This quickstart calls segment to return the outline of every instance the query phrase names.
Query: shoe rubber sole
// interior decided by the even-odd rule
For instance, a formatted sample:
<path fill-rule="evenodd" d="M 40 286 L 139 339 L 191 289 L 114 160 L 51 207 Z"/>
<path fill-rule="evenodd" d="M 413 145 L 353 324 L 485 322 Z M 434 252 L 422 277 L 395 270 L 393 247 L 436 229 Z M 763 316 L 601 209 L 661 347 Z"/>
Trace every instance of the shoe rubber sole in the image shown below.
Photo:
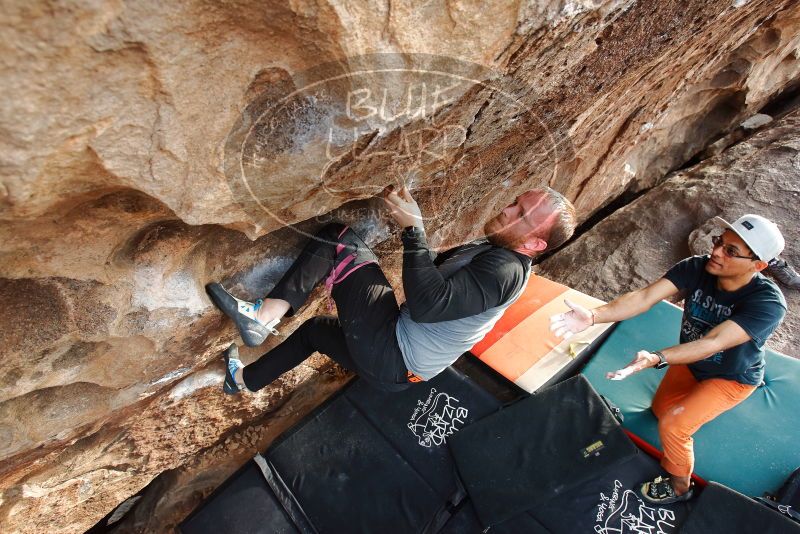
<path fill-rule="evenodd" d="M 639 495 L 640 497 L 651 504 L 664 505 L 680 502 L 687 501 L 691 499 L 693 495 L 693 486 L 685 493 L 679 496 L 667 497 L 660 499 L 655 499 L 647 495 L 647 491 L 650 483 L 650 481 L 644 483 L 640 486 Z"/>
<path fill-rule="evenodd" d="M 233 321 L 239 331 L 240 336 L 245 345 L 252 347 L 262 344 L 271 332 L 262 324 L 242 314 L 238 310 L 238 302 L 231 294 L 227 292 L 221 284 L 217 283 L 211 283 L 206 286 L 206 291 L 214 304 Z"/>

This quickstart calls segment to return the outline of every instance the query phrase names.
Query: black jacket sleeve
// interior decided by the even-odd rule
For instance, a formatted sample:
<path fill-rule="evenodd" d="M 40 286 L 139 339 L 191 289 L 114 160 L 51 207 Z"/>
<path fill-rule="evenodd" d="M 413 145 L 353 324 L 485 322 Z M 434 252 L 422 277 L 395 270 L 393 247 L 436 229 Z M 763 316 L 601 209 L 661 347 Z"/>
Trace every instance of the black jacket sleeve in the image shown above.
<path fill-rule="evenodd" d="M 406 301 L 412 320 L 421 323 L 431 323 L 459 319 L 477 314 L 506 302 L 523 286 L 529 260 L 511 251 L 497 247 L 478 255 L 466 266 L 460 269 L 446 280 L 437 269 L 429 254 L 424 232 L 419 230 L 403 231 L 402 238 L 404 249 L 402 278 Z"/>

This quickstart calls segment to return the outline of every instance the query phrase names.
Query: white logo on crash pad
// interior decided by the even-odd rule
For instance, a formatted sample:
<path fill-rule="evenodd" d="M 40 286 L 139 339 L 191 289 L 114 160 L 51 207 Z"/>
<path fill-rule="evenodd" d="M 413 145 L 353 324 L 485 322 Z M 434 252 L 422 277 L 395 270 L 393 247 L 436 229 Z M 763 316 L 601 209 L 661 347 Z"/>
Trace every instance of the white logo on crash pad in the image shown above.
<path fill-rule="evenodd" d="M 407 426 L 417 438 L 420 446 L 427 447 L 439 446 L 445 443 L 447 437 L 457 431 L 468 415 L 468 409 L 459 405 L 460 401 L 444 392 L 437 392 L 436 388 L 432 388 L 425 402 L 418 400 L 409 422 Z"/>
<path fill-rule="evenodd" d="M 593 531 L 598 534 L 668 534 L 676 531 L 676 517 L 673 511 L 664 508 L 647 506 L 637 495 L 634 491 L 625 488 L 619 480 L 615 480 L 613 489 L 610 495 L 601 492 L 597 508 L 596 522 Z"/>

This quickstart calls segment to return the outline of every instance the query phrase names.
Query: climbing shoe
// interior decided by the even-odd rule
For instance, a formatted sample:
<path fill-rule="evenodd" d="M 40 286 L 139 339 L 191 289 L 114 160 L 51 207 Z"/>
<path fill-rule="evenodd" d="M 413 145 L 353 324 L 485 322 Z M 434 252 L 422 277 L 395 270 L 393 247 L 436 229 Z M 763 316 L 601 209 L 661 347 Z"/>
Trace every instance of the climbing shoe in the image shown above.
<path fill-rule="evenodd" d="M 654 480 L 645 482 L 640 486 L 640 493 L 644 500 L 651 503 L 662 505 L 691 500 L 693 493 L 694 486 L 692 482 L 689 489 L 685 494 L 677 495 L 670 482 L 670 477 L 657 476 Z"/>
<path fill-rule="evenodd" d="M 777 281 L 784 286 L 796 290 L 800 289 L 800 274 L 794 269 L 784 260 L 777 258 L 768 263 L 767 272 Z"/>
<path fill-rule="evenodd" d="M 225 362 L 225 377 L 223 385 L 223 392 L 231 395 L 236 394 L 244 388 L 244 386 L 237 383 L 235 379 L 235 375 L 238 369 L 244 367 L 238 356 L 238 348 L 235 344 L 231 344 L 223 353 L 223 358 Z"/>
<path fill-rule="evenodd" d="M 263 324 L 255 318 L 255 313 L 261 305 L 261 300 L 252 303 L 238 299 L 232 295 L 219 283 L 211 283 L 206 286 L 207 292 L 214 304 L 232 320 L 237 327 L 244 344 L 251 347 L 261 345 L 269 334 L 278 335 L 278 331 L 273 327 L 281 320 L 277 318 L 267 324 Z"/>

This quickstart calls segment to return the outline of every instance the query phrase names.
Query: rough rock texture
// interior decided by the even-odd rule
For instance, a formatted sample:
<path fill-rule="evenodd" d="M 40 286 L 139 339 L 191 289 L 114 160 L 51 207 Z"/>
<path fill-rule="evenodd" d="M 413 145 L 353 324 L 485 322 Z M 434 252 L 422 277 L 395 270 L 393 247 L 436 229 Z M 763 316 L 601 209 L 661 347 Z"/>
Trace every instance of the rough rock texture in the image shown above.
<path fill-rule="evenodd" d="M 432 243 L 445 244 L 465 239 L 493 211 L 529 185 L 548 184 L 568 194 L 586 218 L 622 193 L 647 189 L 793 85 L 797 77 L 800 10 L 792 0 L 628 2 L 617 0 L 498 2 L 492 5 L 464 2 L 357 4 L 350 2 L 145 2 L 8 2 L 0 12 L 0 71 L 5 97 L 0 105 L 0 275 L 2 360 L 0 368 L 0 529 L 4 532 L 81 532 L 160 474 L 142 509 L 169 512 L 171 526 L 255 448 L 239 428 L 257 420 L 276 430 L 268 416 L 283 406 L 285 425 L 346 379 L 326 374 L 330 362 L 318 356 L 268 389 L 237 402 L 219 395 L 219 353 L 236 334 L 203 294 L 203 284 L 219 279 L 247 298 L 264 294 L 296 254 L 305 234 L 332 216 L 356 223 L 385 260 L 390 279 L 399 288 L 397 245 L 378 203 L 368 199 L 390 182 L 411 181 L 426 214 Z M 442 69 L 453 88 L 422 104 L 419 91 L 435 89 Z M 128 528 L 152 530 L 155 517 L 136 512 Z M 287 333 L 322 305 L 316 298 L 303 315 L 282 327 Z M 262 448 L 275 433 L 269 429 L 254 442 Z M 321 79 L 327 92 L 308 92 Z M 401 65 L 403 75 L 380 73 Z M 386 110 L 379 104 L 383 89 L 389 102 Z M 158 490 L 176 498 L 160 502 Z M 300 383 L 305 394 L 291 394 Z"/>
<path fill-rule="evenodd" d="M 709 253 L 713 224 L 710 220 L 717 215 L 731 221 L 746 213 L 762 214 L 779 225 L 787 243 L 783 256 L 794 266 L 800 265 L 800 230 L 797 224 L 800 201 L 800 109 L 746 140 L 713 157 L 685 170 L 670 174 L 664 182 L 600 222 L 572 243 L 538 266 L 540 273 L 605 300 L 610 300 L 623 293 L 644 286 L 660 277 L 676 262 L 694 253 Z M 799 358 L 800 328 L 800 291 L 783 289 L 788 305 L 787 317 L 768 343 L 771 348 Z"/>

